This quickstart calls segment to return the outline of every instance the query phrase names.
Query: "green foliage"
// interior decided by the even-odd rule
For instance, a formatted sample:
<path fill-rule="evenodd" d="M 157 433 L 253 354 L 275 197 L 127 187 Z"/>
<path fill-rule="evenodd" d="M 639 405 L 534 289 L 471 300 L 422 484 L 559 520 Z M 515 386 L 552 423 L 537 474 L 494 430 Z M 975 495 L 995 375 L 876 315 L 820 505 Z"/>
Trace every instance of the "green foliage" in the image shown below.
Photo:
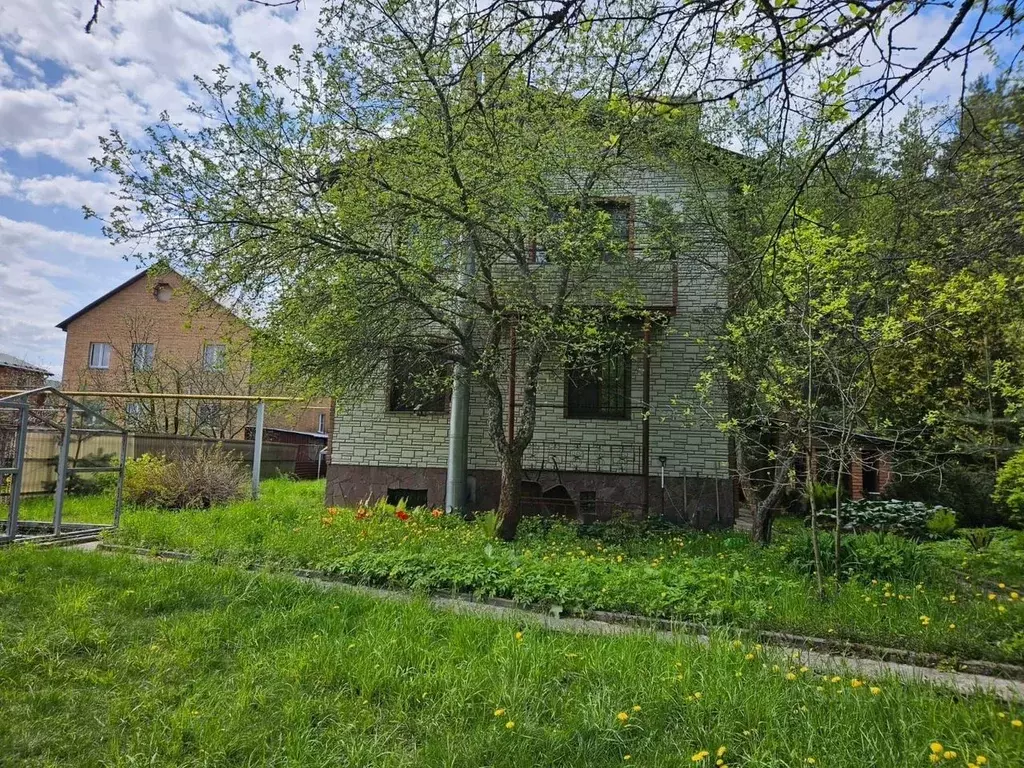
<path fill-rule="evenodd" d="M 806 572 L 792 566 L 790 534 L 780 530 L 776 547 L 760 548 L 739 532 L 704 533 L 657 529 L 627 537 L 615 533 L 607 541 L 566 522 L 526 519 L 516 543 L 496 542 L 484 526 L 449 515 L 434 516 L 429 510 L 412 510 L 399 517 L 395 508 L 383 503 L 357 509 L 322 509 L 323 483 L 265 482 L 260 500 L 169 515 L 147 510 L 132 510 L 113 537 L 115 542 L 151 549 L 187 550 L 212 561 L 322 570 L 354 582 L 429 591 L 454 591 L 507 598 L 566 611 L 604 610 L 854 640 L 984 658 L 1005 658 L 995 644 L 1024 628 L 1024 604 L 1003 600 L 1006 612 L 996 612 L 994 603 L 974 597 L 974 587 L 958 582 L 951 568 L 929 567 L 930 543 L 914 554 L 912 542 L 889 544 L 889 538 L 870 539 L 851 556 L 869 572 L 893 574 L 893 586 L 905 599 L 883 600 L 881 588 L 855 580 L 829 585 L 829 599 L 818 602 Z M 943 542 L 945 557 L 957 558 L 958 569 L 974 573 L 975 560 L 963 542 Z M 1008 557 L 999 580 L 1010 582 L 1013 571 Z M 933 617 L 935 628 L 920 624 L 920 615 Z M 964 629 L 937 631 L 951 622 Z M 959 567 L 960 558 L 971 559 L 967 566 Z"/>
<path fill-rule="evenodd" d="M 124 501 L 130 504 L 144 506 L 161 504 L 168 492 L 168 479 L 169 463 L 164 457 L 145 454 L 137 458 L 128 460 L 126 464 L 124 486 Z"/>
<path fill-rule="evenodd" d="M 928 520 L 926 524 L 926 529 L 931 536 L 937 538 L 945 538 L 951 535 L 956 528 L 957 524 L 956 513 L 948 509 L 937 509 Z"/>
<path fill-rule="evenodd" d="M 884 495 L 888 498 L 922 502 L 931 506 L 944 506 L 956 511 L 960 526 L 977 527 L 1004 525 L 1009 521 L 1006 508 L 992 499 L 995 483 L 995 474 L 990 464 L 955 463 L 943 467 L 941 472 L 910 466 L 904 474 L 886 487 Z"/>
<path fill-rule="evenodd" d="M 1011 724 L 1024 710 L 983 695 L 968 695 L 918 682 L 881 678 L 856 686 L 848 676 L 829 683 L 780 652 L 716 635 L 707 643 L 550 632 L 533 623 L 435 611 L 422 601 L 388 601 L 296 582 L 290 578 L 200 564 L 162 563 L 68 551 L 0 550 L 0 662 L 0 742 L 8 765 L 68 767 L 119 765 L 230 767 L 252 765 L 310 768 L 327 765 L 402 768 L 445 765 L 520 768 L 541 764 L 580 768 L 710 766 L 720 745 L 730 766 L 808 766 L 807 757 L 828 768 L 922 765 L 936 738 L 963 754 L 988 756 L 992 766 L 1011 766 L 1020 752 L 1020 731 Z M 703 763 L 690 759 L 701 750 L 711 754 Z"/>
<path fill-rule="evenodd" d="M 99 494 L 112 489 L 116 485 L 118 472 L 112 469 L 110 471 L 90 472 L 68 472 L 65 483 L 65 494 L 84 496 Z M 97 452 L 77 459 L 73 458 L 69 461 L 69 467 L 116 467 L 119 458 L 113 453 Z M 43 485 L 47 493 L 53 493 L 56 486 L 56 481 L 48 481 Z"/>
<path fill-rule="evenodd" d="M 936 564 L 918 544 L 901 536 L 888 533 L 847 534 L 840 541 L 840 573 L 846 578 L 858 577 L 869 580 L 904 581 L 931 580 L 931 572 Z M 791 560 L 797 568 L 809 574 L 814 573 L 814 560 L 810 532 L 804 532 L 792 539 L 789 555 Z M 825 546 L 820 549 L 824 572 L 835 573 L 835 552 L 833 546 Z"/>
<path fill-rule="evenodd" d="M 843 531 L 855 532 L 887 532 L 913 537 L 921 537 L 927 534 L 929 521 L 937 514 L 953 512 L 943 507 L 933 507 L 920 502 L 915 502 L 892 499 L 887 500 L 862 499 L 843 503 L 841 509 Z M 818 517 L 834 525 L 835 517 L 834 513 L 821 513 Z"/>
<path fill-rule="evenodd" d="M 993 497 L 996 502 L 1004 505 L 1010 510 L 1013 521 L 1018 527 L 1024 527 L 1024 449 L 1016 454 L 1002 466 L 997 476 Z"/>
<path fill-rule="evenodd" d="M 978 528 L 976 529 L 964 529 L 960 531 L 960 535 L 965 539 L 976 552 L 982 552 L 988 549 L 994 541 L 996 537 L 996 533 L 995 529 L 987 528 Z"/>
<path fill-rule="evenodd" d="M 500 516 L 494 511 L 488 511 L 476 516 L 476 520 L 482 529 L 486 538 L 495 539 L 497 535 L 501 522 Z"/>
<path fill-rule="evenodd" d="M 205 445 L 176 457 L 174 461 L 146 454 L 127 463 L 125 482 L 125 500 L 130 504 L 176 510 L 185 509 L 207 509 L 214 505 L 227 503 L 242 498 L 248 474 L 246 469 L 232 453 L 224 451 L 222 447 Z"/>

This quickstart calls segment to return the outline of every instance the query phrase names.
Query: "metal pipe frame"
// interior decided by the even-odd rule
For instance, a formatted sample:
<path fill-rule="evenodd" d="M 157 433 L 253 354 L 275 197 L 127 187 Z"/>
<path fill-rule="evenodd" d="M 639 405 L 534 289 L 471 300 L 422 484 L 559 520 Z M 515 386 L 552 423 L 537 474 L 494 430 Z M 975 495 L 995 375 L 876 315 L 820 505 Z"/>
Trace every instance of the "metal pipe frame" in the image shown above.
<path fill-rule="evenodd" d="M 265 404 L 261 399 L 256 406 L 256 417 L 254 431 L 252 475 L 252 479 L 251 494 L 253 500 L 258 499 L 260 488 L 260 476 L 263 436 L 264 429 L 265 409 Z"/>
<path fill-rule="evenodd" d="M 53 531 L 55 535 L 60 534 L 61 530 L 64 497 L 65 493 L 70 445 L 73 428 L 74 404 L 68 403 L 65 410 L 66 418 L 58 460 L 57 478 L 55 492 L 53 524 Z"/>
<path fill-rule="evenodd" d="M 12 478 L 8 510 L 6 536 L 8 541 L 14 541 L 17 534 L 19 506 L 24 468 L 24 461 L 27 439 L 27 433 L 29 404 L 26 397 L 18 406 L 19 410 L 19 428 L 15 451 L 15 457 L 14 472 L 10 473 Z"/>

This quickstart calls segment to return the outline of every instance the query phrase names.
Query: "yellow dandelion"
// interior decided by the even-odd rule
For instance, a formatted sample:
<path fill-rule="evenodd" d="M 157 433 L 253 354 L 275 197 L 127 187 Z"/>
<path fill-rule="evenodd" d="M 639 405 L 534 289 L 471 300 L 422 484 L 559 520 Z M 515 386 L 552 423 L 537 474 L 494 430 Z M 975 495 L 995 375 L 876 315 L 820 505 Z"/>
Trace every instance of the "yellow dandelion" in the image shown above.
<path fill-rule="evenodd" d="M 716 757 L 721 758 L 726 754 L 727 750 L 725 745 L 719 747 L 716 751 Z"/>
<path fill-rule="evenodd" d="M 952 760 L 957 757 L 957 753 L 952 750 L 947 750 L 943 752 L 943 758 L 947 760 Z"/>
<path fill-rule="evenodd" d="M 974 762 L 978 765 L 983 765 L 988 763 L 987 757 L 983 755 L 977 755 Z"/>
<path fill-rule="evenodd" d="M 631 755 L 629 754 L 627 754 L 623 756 L 624 761 L 628 761 L 631 760 Z"/>
<path fill-rule="evenodd" d="M 694 763 L 703 761 L 709 754 L 709 752 L 705 750 L 702 750 L 692 755 L 691 760 Z"/>
<path fill-rule="evenodd" d="M 641 706 L 639 705 L 635 705 L 631 708 L 633 712 L 640 712 L 641 710 Z"/>
<path fill-rule="evenodd" d="M 695 700 L 699 700 L 703 697 L 701 692 L 695 692 L 694 691 L 693 696 Z M 1019 725 L 1019 721 L 1015 721 L 1015 724 Z"/>
<path fill-rule="evenodd" d="M 930 749 L 931 753 L 936 754 L 941 754 L 943 751 L 943 745 L 939 742 L 935 741 L 930 744 Z"/>
<path fill-rule="evenodd" d="M 495 717 L 500 717 L 504 715 L 506 711 L 504 708 L 497 708 L 499 709 L 495 709 L 494 714 Z"/>
<path fill-rule="evenodd" d="M 839 676 L 834 676 L 830 679 L 832 683 L 837 683 L 841 682 L 842 678 Z"/>
<path fill-rule="evenodd" d="M 748 653 L 745 655 L 745 659 L 749 661 L 754 659 L 756 656 L 752 653 Z"/>
<path fill-rule="evenodd" d="M 797 679 L 797 675 L 793 672 L 789 672 L 786 676 L 786 680 L 793 681 Z"/>
<path fill-rule="evenodd" d="M 816 764 L 816 759 L 813 757 L 808 757 L 804 760 L 807 764 L 812 765 Z"/>
<path fill-rule="evenodd" d="M 810 669 L 806 666 L 801 666 L 800 671 L 802 673 L 807 673 L 809 670 Z"/>
<path fill-rule="evenodd" d="M 1011 726 L 1019 728 L 1024 727 L 1024 722 L 1023 722 L 1019 719 L 1015 719 L 1011 721 Z"/>
<path fill-rule="evenodd" d="M 510 720 L 510 721 L 506 722 L 505 727 L 510 730 L 515 728 L 515 722 Z"/>
<path fill-rule="evenodd" d="M 515 638 L 516 640 L 521 642 L 522 641 L 524 637 L 523 632 L 519 631 L 518 630 L 515 634 Z"/>
<path fill-rule="evenodd" d="M 616 717 L 619 722 L 623 723 L 627 722 L 629 718 L 629 714 L 623 711 L 618 713 Z"/>
<path fill-rule="evenodd" d="M 873 686 L 869 688 L 871 694 L 874 695 L 879 695 L 881 692 L 881 688 L 876 686 Z"/>
<path fill-rule="evenodd" d="M 1006 587 L 1005 583 L 1000 582 L 997 586 L 1001 589 L 1005 589 Z"/>
<path fill-rule="evenodd" d="M 941 761 L 941 756 L 938 754 L 930 754 L 929 757 L 930 762 L 935 763 L 937 763 Z"/>
<path fill-rule="evenodd" d="M 858 688 L 863 686 L 863 682 L 856 678 L 851 680 L 851 687 L 856 688 Z"/>

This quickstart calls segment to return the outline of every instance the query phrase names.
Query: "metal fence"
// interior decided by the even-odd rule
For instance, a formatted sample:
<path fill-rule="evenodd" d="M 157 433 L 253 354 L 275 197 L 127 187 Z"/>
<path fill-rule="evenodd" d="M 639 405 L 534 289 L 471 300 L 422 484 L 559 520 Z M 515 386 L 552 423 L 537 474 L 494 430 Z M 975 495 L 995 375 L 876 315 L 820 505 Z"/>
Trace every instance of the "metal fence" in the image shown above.
<path fill-rule="evenodd" d="M 247 467 L 252 465 L 254 441 L 224 440 L 176 435 L 156 435 L 144 434 L 128 436 L 127 458 L 134 459 L 146 454 L 164 456 L 170 461 L 208 446 L 218 445 L 240 465 Z M 56 485 L 61 436 L 52 430 L 30 427 L 27 435 L 21 495 L 52 494 Z M 90 467 L 110 466 L 116 463 L 120 447 L 120 435 L 99 430 L 78 430 L 72 436 L 67 464 L 71 470 L 87 471 Z M 297 445 L 264 443 L 260 459 L 260 478 L 265 479 L 295 473 Z M 16 430 L 0 428 L 0 456 L 13 452 L 13 446 Z"/>

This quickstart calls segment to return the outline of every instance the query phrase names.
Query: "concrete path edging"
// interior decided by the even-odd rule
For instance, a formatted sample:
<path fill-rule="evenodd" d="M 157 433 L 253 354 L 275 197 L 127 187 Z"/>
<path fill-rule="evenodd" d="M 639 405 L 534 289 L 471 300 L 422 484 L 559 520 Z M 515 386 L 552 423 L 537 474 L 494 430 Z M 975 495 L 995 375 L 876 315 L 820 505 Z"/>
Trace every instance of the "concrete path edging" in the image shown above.
<path fill-rule="evenodd" d="M 301 569 L 275 571 L 260 569 L 266 573 L 286 574 L 325 589 L 333 589 L 384 600 L 407 602 L 423 598 L 434 609 L 532 624 L 553 631 L 597 635 L 627 636 L 632 635 L 647 636 L 663 642 L 691 641 L 703 644 L 709 643 L 712 637 L 706 632 L 689 629 L 678 631 L 590 618 L 561 617 L 515 606 L 511 601 L 480 601 L 466 597 L 422 596 L 406 590 L 369 587 L 329 578 L 323 573 Z M 839 673 L 868 678 L 892 676 L 908 682 L 919 682 L 950 688 L 962 694 L 987 694 L 1006 702 L 1024 704 L 1024 681 L 968 672 L 949 671 L 893 661 L 826 653 L 803 647 L 768 642 L 764 647 L 785 655 L 790 663 L 803 665 L 822 673 Z M 176 562 L 197 561 L 191 554 L 176 552 L 161 552 L 90 541 L 70 548 L 113 554 L 117 553 Z"/>

